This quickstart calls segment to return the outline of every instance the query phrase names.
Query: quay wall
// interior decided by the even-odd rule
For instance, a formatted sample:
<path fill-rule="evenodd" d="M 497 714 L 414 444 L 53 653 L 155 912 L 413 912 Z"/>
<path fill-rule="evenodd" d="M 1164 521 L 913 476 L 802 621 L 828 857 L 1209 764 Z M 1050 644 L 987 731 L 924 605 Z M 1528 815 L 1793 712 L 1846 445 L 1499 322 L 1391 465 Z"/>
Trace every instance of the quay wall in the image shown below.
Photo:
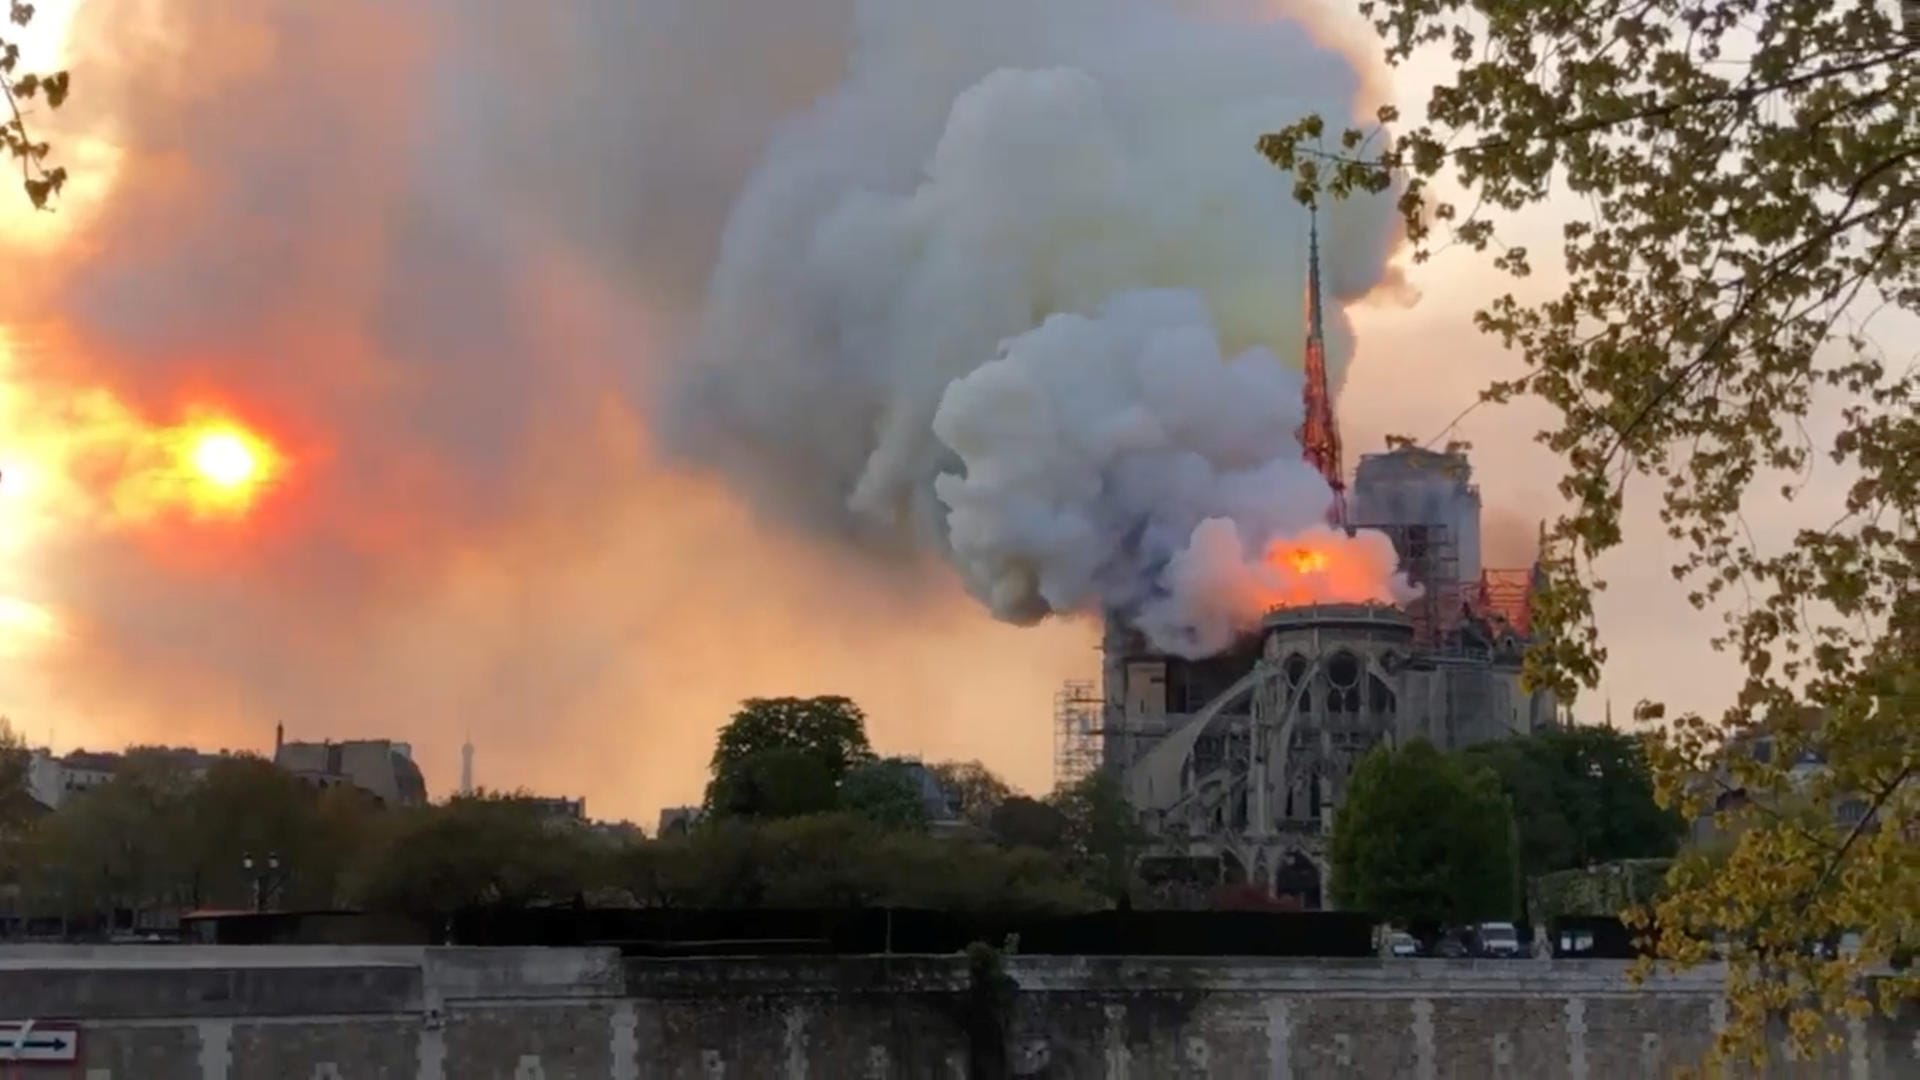
<path fill-rule="evenodd" d="M 1725 1014 L 1716 970 L 1700 970 L 1632 986 L 1624 964 L 1604 961 L 1278 960 L 924 956 L 643 960 L 600 949 L 358 947 L 26 946 L 0 950 L 0 1021 L 78 1026 L 78 1061 L 55 1065 L 0 1065 L 6 1080 L 66 1077 L 88 1080 L 638 1080 L 642 1078 L 831 1080 L 998 1077 L 1123 1080 L 1355 1077 L 1593 1079 L 1664 1076 L 1699 1060 Z M 1778 1074 L 1866 1078 L 1920 1076 L 1920 1027 L 1912 1014 L 1846 1024 L 1842 1050 L 1816 1062 L 1776 1068 Z"/>

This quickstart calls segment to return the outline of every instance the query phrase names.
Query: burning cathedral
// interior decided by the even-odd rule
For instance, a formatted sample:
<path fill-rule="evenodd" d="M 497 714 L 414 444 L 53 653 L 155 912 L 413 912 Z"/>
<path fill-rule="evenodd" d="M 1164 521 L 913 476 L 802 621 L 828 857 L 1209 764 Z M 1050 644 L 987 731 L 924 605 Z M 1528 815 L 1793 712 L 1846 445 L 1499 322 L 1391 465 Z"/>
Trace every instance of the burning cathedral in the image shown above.
<path fill-rule="evenodd" d="M 1423 737 L 1444 750 L 1531 732 L 1554 722 L 1556 705 L 1548 693 L 1523 690 L 1519 673 L 1530 630 L 1530 601 L 1538 570 L 1483 568 L 1480 551 L 1481 503 L 1463 447 L 1434 451 L 1406 444 L 1362 457 L 1348 490 L 1324 363 L 1317 224 L 1311 235 L 1302 451 L 1332 487 L 1331 519 L 1338 528 L 1379 530 L 1392 540 L 1401 571 L 1420 593 L 1406 604 L 1324 604 L 1276 608 L 1234 645 L 1210 657 L 1189 659 L 1164 653 L 1112 613 L 1106 618 L 1101 684 L 1069 683 L 1056 702 L 1056 780 L 1068 783 L 1099 767 L 1115 771 L 1153 840 L 1140 868 L 1147 881 L 1252 885 L 1315 909 L 1326 905 L 1326 847 L 1336 809 L 1359 758 L 1377 745 Z"/>

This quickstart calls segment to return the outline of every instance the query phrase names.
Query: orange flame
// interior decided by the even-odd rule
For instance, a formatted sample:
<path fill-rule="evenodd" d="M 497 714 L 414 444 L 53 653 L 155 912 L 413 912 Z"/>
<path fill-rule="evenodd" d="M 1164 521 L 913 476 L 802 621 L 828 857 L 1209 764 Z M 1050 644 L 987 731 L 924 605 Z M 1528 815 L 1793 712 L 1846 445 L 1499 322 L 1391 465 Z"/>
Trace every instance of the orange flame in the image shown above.
<path fill-rule="evenodd" d="M 1353 536 L 1330 529 L 1315 529 L 1269 546 L 1263 560 L 1264 573 L 1257 575 L 1258 605 L 1262 610 L 1320 603 L 1395 603 L 1397 559 L 1390 542 L 1382 533 L 1361 532 Z"/>

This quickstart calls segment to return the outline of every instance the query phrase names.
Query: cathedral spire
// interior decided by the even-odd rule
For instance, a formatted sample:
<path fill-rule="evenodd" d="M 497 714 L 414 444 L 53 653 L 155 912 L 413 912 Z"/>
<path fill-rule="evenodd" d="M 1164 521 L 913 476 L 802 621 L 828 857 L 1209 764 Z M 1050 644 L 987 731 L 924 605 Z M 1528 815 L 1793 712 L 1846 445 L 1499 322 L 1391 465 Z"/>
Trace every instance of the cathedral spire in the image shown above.
<path fill-rule="evenodd" d="M 1307 326 L 1304 365 L 1305 383 L 1303 391 L 1304 417 L 1298 435 L 1304 459 L 1326 479 L 1333 496 L 1328 519 L 1335 527 L 1344 528 L 1348 525 L 1345 484 L 1340 440 L 1327 384 L 1317 223 L 1317 207 L 1310 207 L 1310 233 Z"/>

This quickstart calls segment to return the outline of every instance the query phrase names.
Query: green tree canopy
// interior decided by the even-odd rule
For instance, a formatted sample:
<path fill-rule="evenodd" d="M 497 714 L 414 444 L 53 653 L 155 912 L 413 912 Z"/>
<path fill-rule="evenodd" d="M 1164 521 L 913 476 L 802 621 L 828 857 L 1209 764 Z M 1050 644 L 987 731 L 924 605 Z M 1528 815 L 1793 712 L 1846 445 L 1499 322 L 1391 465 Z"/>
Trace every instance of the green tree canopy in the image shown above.
<path fill-rule="evenodd" d="M 1379 746 L 1360 761 L 1337 813 L 1330 848 L 1333 895 L 1340 906 L 1403 921 L 1456 925 L 1476 920 L 1512 916 L 1516 907 L 1512 822 L 1497 780 L 1489 771 L 1471 769 L 1420 739 L 1399 749 Z"/>
<path fill-rule="evenodd" d="M 30 790 L 30 752 L 4 716 L 0 716 L 0 890 L 20 885 L 26 849 L 25 842 L 32 823 L 38 816 L 38 806 Z"/>
<path fill-rule="evenodd" d="M 0 836 L 22 829 L 33 816 L 35 807 L 29 785 L 30 752 L 5 715 L 0 717 Z"/>
<path fill-rule="evenodd" d="M 835 813 L 768 821 L 724 820 L 682 836 L 660 839 L 635 848 L 623 857 L 623 880 L 637 900 L 645 905 L 699 907 L 845 908 L 882 905 L 953 910 L 1059 912 L 1089 910 L 1099 899 L 1058 860 L 1032 850 L 1008 850 L 964 839 L 936 838 L 917 831 L 888 828 L 856 813 Z"/>
<path fill-rule="evenodd" d="M 1513 807 L 1519 833 L 1521 868 L 1528 877 L 1615 860 L 1665 857 L 1674 854 L 1685 825 L 1677 815 L 1658 806 L 1642 738 L 1605 727 L 1574 727 L 1482 744 L 1461 752 L 1467 766 L 1485 768 L 1496 776 Z"/>
<path fill-rule="evenodd" d="M 351 891 L 366 909 L 417 916 L 435 916 L 475 907 L 510 907 L 567 902 L 604 883 L 612 869 L 613 855 L 576 822 L 548 817 L 534 801 L 518 795 L 482 793 L 458 797 L 445 804 L 390 811 L 380 820 L 380 830 L 358 869 Z"/>
<path fill-rule="evenodd" d="M 193 907 L 198 903 L 192 871 L 190 798 L 194 778 L 174 759 L 160 752 L 133 750 L 124 755 L 112 780 L 93 788 L 69 794 L 58 811 L 38 821 L 27 841 L 26 888 L 31 906 L 48 913 L 83 918 L 161 907 Z"/>
<path fill-rule="evenodd" d="M 1023 796 L 1012 796 L 994 808 L 987 822 L 988 831 L 1001 843 L 1011 846 L 1023 846 L 1047 852 L 1057 851 L 1064 845 L 1069 825 L 1067 817 L 1052 804 Z"/>
<path fill-rule="evenodd" d="M 1065 821 L 1059 849 L 1079 878 L 1104 897 L 1116 903 L 1130 897 L 1136 877 L 1135 863 L 1148 838 L 1134 807 L 1128 801 L 1119 777 L 1103 769 L 1055 792 L 1050 802 Z"/>
<path fill-rule="evenodd" d="M 798 746 L 769 748 L 740 758 L 717 771 L 707 790 L 707 812 L 714 817 L 779 818 L 828 812 L 839 803 L 835 774 L 820 756 Z"/>
<path fill-rule="evenodd" d="M 185 795 L 179 841 L 195 907 L 244 908 L 253 904 L 256 882 L 265 893 L 260 900 L 282 909 L 326 909 L 340 903 L 342 878 L 360 844 L 359 832 L 373 822 L 372 797 L 347 786 L 322 792 L 261 757 L 239 755 L 213 763 Z M 270 856 L 279 858 L 281 871 L 277 882 L 254 877 Z M 241 861 L 250 854 L 256 861 L 256 873 L 245 871 Z"/>
<path fill-rule="evenodd" d="M 745 700 L 719 734 L 710 765 L 711 778 L 705 800 L 710 814 L 762 817 L 791 816 L 825 811 L 836 805 L 836 788 L 852 767 L 873 760 L 862 710 L 845 696 L 758 698 Z"/>
<path fill-rule="evenodd" d="M 918 777 L 909 763 L 899 759 L 884 759 L 859 765 L 850 770 L 840 784 L 838 800 L 841 809 L 887 828 L 914 829 L 926 827 L 928 814 Z"/>
<path fill-rule="evenodd" d="M 836 782 L 851 766 L 872 758 L 864 712 L 850 699 L 838 696 L 758 698 L 745 700 L 719 735 L 710 767 L 716 772 L 730 764 L 767 750 L 792 748 L 809 752 L 826 765 Z"/>
<path fill-rule="evenodd" d="M 47 165 L 51 145 L 36 139 L 28 121 L 35 102 L 45 102 L 48 107 L 57 109 L 65 102 L 71 84 L 67 71 L 40 73 L 18 71 L 19 47 L 0 32 L 0 102 L 4 102 L 8 110 L 0 116 L 0 144 L 20 168 L 24 190 L 34 208 L 45 208 L 64 186 L 67 176 L 64 167 Z M 36 6 L 23 0 L 9 0 L 9 22 L 16 28 L 25 28 L 33 19 Z"/>
<path fill-rule="evenodd" d="M 1737 654 L 1746 683 L 1717 716 L 1676 718 L 1654 762 L 1662 796 L 1691 818 L 1731 774 L 1750 795 L 1734 849 L 1718 869 L 1680 872 L 1660 903 L 1660 951 L 1679 964 L 1704 960 L 1709 927 L 1745 943 L 1727 968 L 1733 1011 L 1716 1051 L 1763 1052 L 1768 1022 L 1788 1018 L 1798 1050 L 1813 1050 L 1848 1010 L 1867 1006 L 1858 972 L 1920 942 L 1911 911 L 1920 880 L 1913 844 L 1920 804 L 1920 372 L 1908 356 L 1883 349 L 1875 321 L 1920 312 L 1919 35 L 1910 6 L 1875 0 L 1650 0 L 1633 3 L 1487 3 L 1480 0 L 1367 0 L 1389 64 L 1434 55 L 1448 71 L 1413 122 L 1389 134 L 1398 111 L 1382 107 L 1379 128 L 1328 133 L 1321 117 L 1306 117 L 1261 140 L 1261 151 L 1294 175 L 1300 198 L 1397 192 L 1417 261 L 1442 241 L 1460 241 L 1517 278 L 1530 275 L 1540 254 L 1515 238 L 1516 218 L 1538 206 L 1563 220 L 1556 278 L 1535 295 L 1493 295 L 1475 316 L 1479 327 L 1525 357 L 1525 374 L 1487 389 L 1487 401 L 1533 395 L 1558 415 L 1539 439 L 1567 462 L 1560 489 L 1570 508 L 1553 527 L 1528 674 L 1566 699 L 1596 683 L 1605 656 L 1592 615 L 1593 560 L 1620 543 L 1626 499 L 1652 490 L 1678 555 L 1674 571 L 1693 603 L 1727 620 L 1716 646 Z M 1768 809 L 1799 782 L 1820 802 L 1858 802 L 1868 813 L 1811 825 Z M 1819 495 L 1790 540 L 1754 529 L 1748 510 Z M 1762 729 L 1792 744 L 1767 762 L 1741 760 L 1739 736 Z M 1861 933 L 1857 955 L 1811 956 L 1802 942 L 1847 929 Z M 1814 748 L 1827 765 L 1809 777 L 1789 775 L 1799 748 Z M 1893 996 L 1920 995 L 1920 978 L 1879 984 Z M 1824 711 L 1820 725 L 1798 722 L 1804 704 Z M 1637 715 L 1659 721 L 1665 708 L 1647 701 Z"/>
<path fill-rule="evenodd" d="M 955 804 L 956 811 L 964 820 L 985 828 L 991 816 L 999 806 L 1016 795 L 1009 784 L 978 761 L 936 763 L 930 767 L 936 778 Z"/>

